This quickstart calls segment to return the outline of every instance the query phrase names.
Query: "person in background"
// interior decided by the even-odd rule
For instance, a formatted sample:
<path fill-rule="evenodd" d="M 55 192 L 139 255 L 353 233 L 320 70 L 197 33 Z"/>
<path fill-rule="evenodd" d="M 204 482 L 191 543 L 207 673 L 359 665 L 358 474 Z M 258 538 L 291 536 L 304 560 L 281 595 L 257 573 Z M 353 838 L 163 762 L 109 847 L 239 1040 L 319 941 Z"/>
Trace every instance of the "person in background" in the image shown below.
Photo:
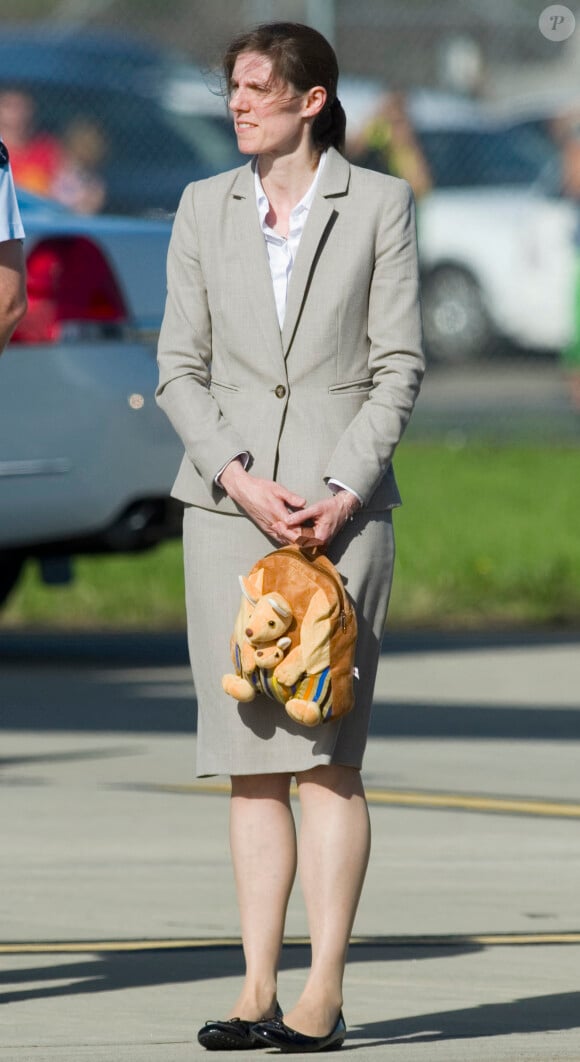
<path fill-rule="evenodd" d="M 0 139 L 0 354 L 4 349 L 16 326 L 27 310 L 25 267 L 23 245 L 24 232 L 17 203 L 14 185 L 10 167 L 8 149 Z"/>
<path fill-rule="evenodd" d="M 0 94 L 0 129 L 10 147 L 11 168 L 16 185 L 37 195 L 50 196 L 55 178 L 62 165 L 63 153 L 59 140 L 50 134 L 37 129 L 35 124 L 36 108 L 34 100 L 28 93 L 18 89 L 4 89 Z"/>
<path fill-rule="evenodd" d="M 51 188 L 51 194 L 61 203 L 77 213 L 86 215 L 98 213 L 103 208 L 106 198 L 106 184 L 99 171 L 106 154 L 106 141 L 98 124 L 80 116 L 72 122 L 65 132 L 62 143 L 63 148 L 61 164 L 55 175 Z"/>
<path fill-rule="evenodd" d="M 407 109 L 404 94 L 399 91 L 393 91 L 386 95 L 376 113 L 366 124 L 352 145 L 350 154 L 354 161 L 359 165 L 405 179 L 411 185 L 416 201 L 432 189 L 432 177 L 422 149 L 414 130 Z"/>

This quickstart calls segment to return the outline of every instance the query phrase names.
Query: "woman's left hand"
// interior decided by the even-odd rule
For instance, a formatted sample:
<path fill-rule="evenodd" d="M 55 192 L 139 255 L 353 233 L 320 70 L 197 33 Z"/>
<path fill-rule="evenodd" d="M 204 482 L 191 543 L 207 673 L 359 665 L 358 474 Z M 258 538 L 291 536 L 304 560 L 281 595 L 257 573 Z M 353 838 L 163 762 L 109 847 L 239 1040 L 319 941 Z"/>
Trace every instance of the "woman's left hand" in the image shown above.
<path fill-rule="evenodd" d="M 308 532 L 308 544 L 314 546 L 325 547 L 331 542 L 354 513 L 361 507 L 358 498 L 350 492 L 345 490 L 341 490 L 335 494 L 291 514 L 275 528 L 282 536 L 286 528 L 296 529 L 304 525 Z"/>

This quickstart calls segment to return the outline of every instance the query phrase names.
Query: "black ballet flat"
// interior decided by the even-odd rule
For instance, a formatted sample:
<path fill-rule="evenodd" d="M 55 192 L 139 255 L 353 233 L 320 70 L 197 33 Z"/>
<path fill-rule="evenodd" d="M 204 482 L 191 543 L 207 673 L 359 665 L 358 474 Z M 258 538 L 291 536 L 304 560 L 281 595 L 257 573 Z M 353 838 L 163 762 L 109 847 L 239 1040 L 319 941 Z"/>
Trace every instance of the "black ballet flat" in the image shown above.
<path fill-rule="evenodd" d="M 346 1025 L 341 1011 L 335 1026 L 328 1035 L 320 1037 L 311 1037 L 290 1028 L 280 1019 L 276 1018 L 254 1024 L 252 1030 L 255 1046 L 270 1047 L 275 1047 L 284 1053 L 300 1053 L 329 1051 L 339 1049 L 343 1044 L 346 1034 Z"/>
<path fill-rule="evenodd" d="M 247 1021 L 236 1017 L 232 1019 L 220 1021 L 208 1020 L 199 1031 L 197 1038 L 199 1043 L 208 1050 L 255 1050 L 257 1046 L 253 1036 L 254 1022 Z M 282 1015 L 281 1007 L 276 1003 L 275 1020 L 281 1019 Z"/>

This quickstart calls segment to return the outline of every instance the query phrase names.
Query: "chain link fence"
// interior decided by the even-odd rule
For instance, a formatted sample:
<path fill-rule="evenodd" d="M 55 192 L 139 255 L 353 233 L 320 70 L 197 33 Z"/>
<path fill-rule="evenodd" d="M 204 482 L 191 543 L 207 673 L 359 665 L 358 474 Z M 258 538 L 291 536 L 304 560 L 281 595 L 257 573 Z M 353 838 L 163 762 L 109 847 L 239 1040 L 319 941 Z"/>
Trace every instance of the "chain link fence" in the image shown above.
<path fill-rule="evenodd" d="M 559 6 L 560 16 L 530 0 L 359 0 L 211 0 L 60 0 L 3 0 L 0 22 L 0 132 L 10 148 L 15 174 L 21 187 L 49 196 L 82 213 L 173 214 L 185 183 L 240 164 L 219 76 L 219 56 L 232 34 L 259 21 L 286 17 L 311 23 L 333 40 L 341 67 L 339 92 L 348 116 L 348 153 L 353 161 L 408 178 L 416 193 L 426 335 L 430 356 L 438 367 L 430 415 L 434 425 L 446 407 L 449 369 L 460 391 L 452 396 L 455 412 L 477 400 L 484 420 L 497 405 L 498 388 L 487 394 L 489 359 L 506 369 L 503 392 L 509 405 L 526 399 L 528 424 L 576 437 L 576 420 L 564 381 L 576 375 L 574 296 L 580 191 L 580 89 L 576 88 L 580 46 L 580 12 Z M 558 371 L 560 352 L 567 351 L 567 377 Z"/>

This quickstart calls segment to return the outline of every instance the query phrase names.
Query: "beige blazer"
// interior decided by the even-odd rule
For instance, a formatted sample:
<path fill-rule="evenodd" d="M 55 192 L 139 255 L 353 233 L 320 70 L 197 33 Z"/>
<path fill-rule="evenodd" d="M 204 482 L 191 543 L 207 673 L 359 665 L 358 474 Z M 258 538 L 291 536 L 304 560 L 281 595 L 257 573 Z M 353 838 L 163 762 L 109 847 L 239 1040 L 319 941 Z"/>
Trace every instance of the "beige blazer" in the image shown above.
<path fill-rule="evenodd" d="M 333 478 L 355 489 L 369 509 L 382 510 L 401 504 L 390 462 L 414 405 L 424 370 L 413 198 L 407 182 L 350 165 L 336 150 L 330 149 L 304 230 L 291 277 L 284 327 L 280 333 L 266 248 L 258 217 L 251 164 L 186 187 L 175 220 L 168 256 L 168 293 L 158 352 L 160 378 L 156 396 L 182 440 L 186 451 L 172 494 L 192 505 L 227 512 L 240 512 L 213 481 L 217 473 L 239 451 L 250 452 L 252 473 L 279 481 L 312 502 L 328 495 L 327 480 Z"/>

